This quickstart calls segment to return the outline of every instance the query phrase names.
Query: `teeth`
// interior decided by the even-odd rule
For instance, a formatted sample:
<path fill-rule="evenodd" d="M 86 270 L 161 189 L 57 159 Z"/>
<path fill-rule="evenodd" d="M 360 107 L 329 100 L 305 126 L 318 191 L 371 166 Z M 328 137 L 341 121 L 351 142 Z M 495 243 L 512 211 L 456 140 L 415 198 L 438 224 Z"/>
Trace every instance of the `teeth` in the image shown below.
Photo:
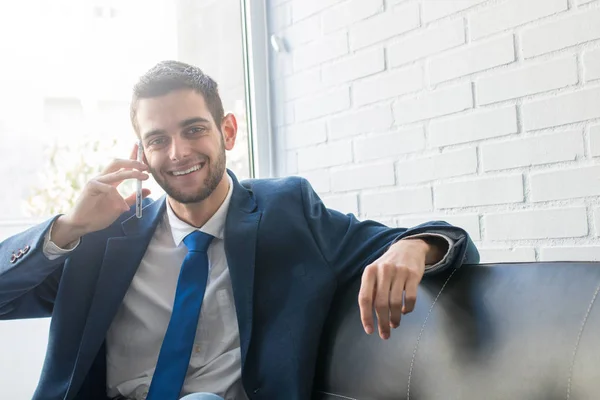
<path fill-rule="evenodd" d="M 173 175 L 178 176 L 180 176 L 188 174 L 198 170 L 201 169 L 201 165 L 197 165 L 183 171 L 173 171 Z"/>

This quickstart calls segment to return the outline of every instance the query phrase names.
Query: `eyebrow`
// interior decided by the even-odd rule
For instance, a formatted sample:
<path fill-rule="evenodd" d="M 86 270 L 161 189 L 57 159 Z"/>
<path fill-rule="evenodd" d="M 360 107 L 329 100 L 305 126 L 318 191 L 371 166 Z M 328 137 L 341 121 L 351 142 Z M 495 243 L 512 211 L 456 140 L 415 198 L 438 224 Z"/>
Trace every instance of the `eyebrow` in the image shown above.
<path fill-rule="evenodd" d="M 182 128 L 198 123 L 211 123 L 208 119 L 200 117 L 193 117 L 195 118 L 190 118 L 182 121 L 179 123 L 179 127 Z M 157 129 L 148 132 L 143 135 L 144 140 L 149 138 L 149 137 L 157 135 L 163 134 L 167 131 L 161 129 Z"/>

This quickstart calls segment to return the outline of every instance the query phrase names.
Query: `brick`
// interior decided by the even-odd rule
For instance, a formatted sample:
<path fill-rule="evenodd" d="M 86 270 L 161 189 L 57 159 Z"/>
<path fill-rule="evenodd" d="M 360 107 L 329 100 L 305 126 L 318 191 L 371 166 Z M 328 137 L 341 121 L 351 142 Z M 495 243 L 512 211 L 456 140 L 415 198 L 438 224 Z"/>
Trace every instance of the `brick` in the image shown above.
<path fill-rule="evenodd" d="M 352 159 L 351 143 L 346 141 L 344 142 L 337 142 L 298 150 L 298 167 L 299 171 L 305 171 L 315 169 L 323 168 L 350 163 Z"/>
<path fill-rule="evenodd" d="M 480 263 L 495 263 L 518 262 L 535 262 L 535 248 L 519 247 L 517 248 L 478 248 L 480 255 Z"/>
<path fill-rule="evenodd" d="M 393 125 L 393 116 L 391 107 L 388 103 L 387 105 L 356 109 L 348 113 L 341 114 L 330 119 L 329 124 L 329 132 L 330 138 L 337 139 L 368 133 L 384 131 L 388 130 Z"/>
<path fill-rule="evenodd" d="M 384 4 L 383 0 L 350 0 L 327 10 L 322 13 L 323 29 L 325 33 L 327 33 L 356 23 L 383 11 Z"/>
<path fill-rule="evenodd" d="M 484 171 L 490 171 L 544 164 L 565 161 L 573 161 L 579 156 L 583 156 L 584 152 L 584 145 L 582 133 L 574 130 L 569 132 L 561 132 L 552 134 L 485 145 L 481 146 L 482 165 Z"/>
<path fill-rule="evenodd" d="M 583 59 L 585 78 L 586 81 L 590 81 L 600 79 L 600 49 L 595 49 L 597 50 L 588 51 L 584 53 Z"/>
<path fill-rule="evenodd" d="M 590 3 L 595 1 L 597 0 L 579 0 L 578 3 L 580 5 L 582 5 Z"/>
<path fill-rule="evenodd" d="M 422 15 L 423 21 L 429 22 L 438 19 L 454 14 L 472 7 L 487 0 L 427 0 L 422 2 Z"/>
<path fill-rule="evenodd" d="M 317 169 L 319 170 L 308 171 L 304 171 L 299 175 L 303 177 L 308 180 L 315 191 L 320 194 L 322 193 L 326 193 L 331 191 L 330 177 L 330 171 L 326 169 Z"/>
<path fill-rule="evenodd" d="M 473 99 L 470 81 L 442 89 L 436 90 L 422 94 L 416 98 L 397 101 L 393 104 L 394 115 L 396 123 L 400 125 L 454 113 L 462 111 L 473 107 Z"/>
<path fill-rule="evenodd" d="M 292 1 L 293 9 L 293 19 L 294 23 L 302 19 L 306 18 L 310 16 L 318 13 L 340 2 L 342 0 L 304 0 L 300 1 Z"/>
<path fill-rule="evenodd" d="M 544 92 L 575 84 L 578 82 L 578 76 L 576 59 L 571 57 L 538 64 L 483 78 L 477 80 L 476 85 L 477 100 L 479 105 L 483 105 L 506 100 Z"/>
<path fill-rule="evenodd" d="M 430 59 L 429 64 L 429 71 L 430 83 L 435 84 L 502 65 L 512 63 L 515 59 L 514 42 L 512 34 L 499 38 L 473 45 L 468 46 L 441 56 Z"/>
<path fill-rule="evenodd" d="M 600 207 L 595 207 L 594 210 L 594 222 L 596 233 L 596 237 L 600 236 Z"/>
<path fill-rule="evenodd" d="M 486 240 L 513 240 L 536 239 L 545 239 L 575 237 L 582 237 L 588 235 L 588 228 L 586 210 L 583 206 L 567 208 L 510 212 L 504 213 L 491 214 L 484 216 L 484 221 L 486 236 Z"/>
<path fill-rule="evenodd" d="M 545 247 L 540 249 L 540 261 L 544 261 L 548 262 L 555 261 L 600 261 L 600 246 L 572 246 L 570 247 Z"/>
<path fill-rule="evenodd" d="M 286 149 L 293 149 L 323 143 L 327 140 L 326 125 L 324 121 L 319 121 L 315 122 L 311 122 L 302 124 L 296 124 L 291 126 L 286 129 L 285 144 L 286 142 Z"/>
<path fill-rule="evenodd" d="M 470 16 L 469 20 L 471 36 L 474 40 L 499 32 L 513 28 L 568 9 L 568 4 L 567 0 L 511 0 L 492 7 L 486 8 Z"/>
<path fill-rule="evenodd" d="M 576 45 L 600 38 L 600 9 L 590 9 L 573 14 L 568 14 L 565 18 L 536 27 L 525 30 L 521 33 L 522 43 L 522 53 L 524 57 L 528 58 Z"/>
<path fill-rule="evenodd" d="M 355 83 L 353 92 L 355 105 L 363 105 L 417 91 L 424 88 L 423 71 L 421 66 L 413 66 L 406 68 L 392 71 L 384 74 L 380 74 L 375 77 L 359 81 Z"/>
<path fill-rule="evenodd" d="M 398 184 L 405 185 L 415 183 L 425 182 L 462 175 L 472 174 L 477 172 L 477 156 L 476 147 L 471 148 L 451 151 L 429 157 L 415 159 L 398 163 L 397 170 Z"/>
<path fill-rule="evenodd" d="M 460 45 L 465 43 L 465 39 L 464 24 L 462 20 L 456 20 L 443 25 L 425 30 L 413 35 L 408 36 L 404 39 L 389 46 L 388 53 L 389 62 L 392 67 L 396 67 L 425 57 L 430 55 L 439 53 L 443 51 Z"/>
<path fill-rule="evenodd" d="M 539 101 L 523 104 L 522 108 L 523 112 L 524 126 L 526 130 L 533 130 L 546 128 L 578 122 L 600 117 L 600 89 L 598 88 L 591 88 L 557 96 Z"/>
<path fill-rule="evenodd" d="M 285 78 L 283 82 L 276 82 L 275 88 L 283 90 L 283 96 L 285 101 L 293 100 L 322 90 L 324 86 L 321 80 L 321 73 L 320 69 L 312 69 L 292 75 L 292 76 Z"/>
<path fill-rule="evenodd" d="M 600 166 L 593 166 L 591 167 L 583 167 L 571 169 L 557 170 L 548 172 L 532 173 L 530 178 L 531 194 L 531 200 L 535 202 L 566 199 L 600 195 Z"/>
<path fill-rule="evenodd" d="M 375 48 L 366 50 L 327 65 L 323 66 L 323 80 L 325 84 L 332 85 L 349 82 L 359 78 L 365 77 L 385 70 L 385 61 L 383 48 Z"/>
<path fill-rule="evenodd" d="M 439 184 L 434 188 L 435 206 L 440 209 L 487 205 L 514 203 L 522 202 L 524 199 L 523 184 L 523 177 L 520 175 L 501 176 L 482 178 L 450 183 Z"/>
<path fill-rule="evenodd" d="M 348 87 L 341 87 L 313 97 L 303 98 L 296 101 L 295 108 L 295 117 L 296 121 L 300 122 L 339 112 L 350 108 L 350 95 Z"/>
<path fill-rule="evenodd" d="M 355 24 L 349 29 L 350 45 L 352 50 L 356 50 L 393 37 L 419 27 L 419 9 L 417 3 L 412 3 L 406 6 L 395 7 L 394 9 L 375 16 L 364 21 Z"/>
<path fill-rule="evenodd" d="M 354 145 L 356 160 L 360 162 L 387 158 L 418 151 L 425 148 L 425 138 L 423 129 L 419 127 L 383 135 L 373 136 L 357 139 Z"/>
<path fill-rule="evenodd" d="M 590 151 L 592 156 L 595 157 L 600 156 L 600 125 L 595 125 L 590 128 Z"/>
<path fill-rule="evenodd" d="M 361 210 L 366 217 L 382 215 L 396 215 L 432 211 L 432 206 L 431 189 L 427 187 L 423 188 L 398 190 L 387 192 L 380 192 L 362 195 Z"/>
<path fill-rule="evenodd" d="M 348 53 L 348 40 L 345 31 L 327 36 L 296 49 L 292 53 L 294 69 L 296 71 L 319 65 L 325 62 L 342 56 Z"/>
<path fill-rule="evenodd" d="M 292 51 L 301 46 L 318 39 L 321 37 L 321 20 L 320 15 L 314 15 L 314 16 L 293 24 L 282 32 L 282 36 L 289 51 Z"/>
<path fill-rule="evenodd" d="M 479 216 L 476 214 L 470 214 L 466 215 L 460 214 L 428 214 L 424 215 L 420 215 L 416 216 L 412 215 L 398 218 L 398 226 L 410 228 L 426 222 L 435 221 L 444 221 L 454 226 L 462 228 L 468 233 L 472 240 L 480 240 Z"/>
<path fill-rule="evenodd" d="M 331 171 L 332 183 L 332 187 L 333 191 L 338 192 L 380 187 L 391 186 L 395 185 L 395 179 L 394 166 L 393 162 L 388 162 L 381 164 L 355 166 L 338 170 Z"/>
<path fill-rule="evenodd" d="M 338 211 L 345 214 L 351 214 L 358 215 L 358 196 L 355 194 L 343 194 L 345 195 L 328 196 L 323 198 L 322 200 L 326 207 L 332 210 Z"/>
<path fill-rule="evenodd" d="M 473 112 L 463 116 L 449 118 L 433 121 L 430 125 L 429 138 L 431 146 L 443 146 L 469 142 L 512 134 L 518 131 L 516 107 L 512 106 L 510 107 Z"/>

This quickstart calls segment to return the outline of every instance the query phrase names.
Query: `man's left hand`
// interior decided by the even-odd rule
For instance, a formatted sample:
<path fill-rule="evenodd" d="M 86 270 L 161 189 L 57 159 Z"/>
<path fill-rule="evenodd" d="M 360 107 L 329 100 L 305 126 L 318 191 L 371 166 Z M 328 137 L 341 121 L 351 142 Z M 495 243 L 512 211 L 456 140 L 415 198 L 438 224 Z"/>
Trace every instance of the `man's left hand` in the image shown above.
<path fill-rule="evenodd" d="M 417 288 L 424 274 L 426 263 L 433 250 L 429 244 L 421 239 L 408 239 L 398 241 L 389 248 L 387 252 L 374 262 L 366 267 L 363 273 L 359 297 L 360 314 L 363 326 L 368 335 L 374 332 L 373 311 L 374 307 L 377 317 L 379 334 L 382 339 L 387 340 L 390 336 L 390 330 L 399 326 L 402 314 L 410 313 L 414 309 L 417 295 Z"/>

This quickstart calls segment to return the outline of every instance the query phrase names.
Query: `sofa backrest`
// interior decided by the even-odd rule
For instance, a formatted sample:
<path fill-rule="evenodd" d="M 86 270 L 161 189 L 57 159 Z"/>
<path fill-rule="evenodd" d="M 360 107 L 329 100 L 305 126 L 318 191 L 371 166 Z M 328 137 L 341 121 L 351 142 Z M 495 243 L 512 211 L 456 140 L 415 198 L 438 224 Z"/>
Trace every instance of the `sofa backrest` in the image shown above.
<path fill-rule="evenodd" d="M 600 263 L 528 263 L 463 266 L 459 269 L 424 279 L 419 290 L 415 312 L 403 317 L 399 328 L 393 331 L 389 341 L 383 341 L 375 334 L 367 336 L 362 329 L 357 302 L 358 281 L 337 300 L 324 337 L 315 385 L 317 399 L 440 400 L 525 399 L 529 400 L 588 399 L 600 398 L 600 302 L 597 298 L 600 286 Z"/>

